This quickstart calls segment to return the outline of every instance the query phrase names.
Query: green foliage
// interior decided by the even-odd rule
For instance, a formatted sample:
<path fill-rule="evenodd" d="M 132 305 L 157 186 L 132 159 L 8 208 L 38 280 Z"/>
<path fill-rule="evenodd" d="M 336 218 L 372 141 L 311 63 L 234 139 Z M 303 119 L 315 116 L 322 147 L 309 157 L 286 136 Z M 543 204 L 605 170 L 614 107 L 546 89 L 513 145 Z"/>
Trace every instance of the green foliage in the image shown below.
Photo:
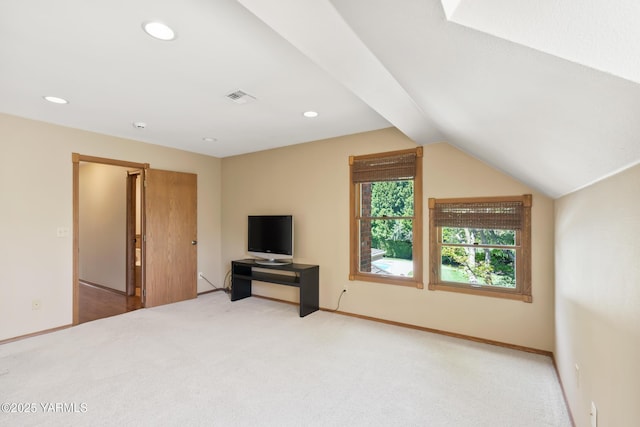
<path fill-rule="evenodd" d="M 515 287 L 515 250 L 507 248 L 515 244 L 515 234 L 513 230 L 499 230 L 456 228 L 445 227 L 442 231 L 442 238 L 444 243 L 472 245 L 476 244 L 502 246 L 508 246 L 504 248 L 483 248 L 448 246 L 442 246 L 442 264 L 459 269 L 465 278 L 464 282 L 509 287 Z"/>
<path fill-rule="evenodd" d="M 414 192 L 413 181 L 387 181 L 372 183 L 371 206 L 371 217 L 412 217 L 414 210 Z M 406 259 L 412 259 L 413 220 L 401 219 L 381 219 L 372 221 L 372 247 L 385 250 L 387 257 Z"/>
<path fill-rule="evenodd" d="M 388 240 L 382 242 L 382 247 L 385 251 L 385 256 L 393 258 L 412 260 L 412 243 L 410 242 L 398 240 Z"/>
<path fill-rule="evenodd" d="M 382 182 L 376 182 L 372 183 L 372 217 L 392 216 L 396 217 L 403 216 L 413 216 L 414 202 L 414 192 L 413 181 L 386 181 Z"/>
<path fill-rule="evenodd" d="M 467 228 L 444 227 L 442 231 L 444 243 L 465 244 L 473 244 L 475 243 L 487 245 L 506 246 L 512 246 L 515 242 L 515 234 L 514 230 L 473 229 Z"/>

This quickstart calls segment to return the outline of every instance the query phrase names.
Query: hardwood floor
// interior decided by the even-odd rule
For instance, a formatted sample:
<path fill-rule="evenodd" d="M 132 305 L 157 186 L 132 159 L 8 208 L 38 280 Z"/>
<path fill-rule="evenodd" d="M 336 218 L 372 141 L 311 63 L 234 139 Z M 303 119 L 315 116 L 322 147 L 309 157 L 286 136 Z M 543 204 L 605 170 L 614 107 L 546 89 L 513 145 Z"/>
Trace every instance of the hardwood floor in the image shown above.
<path fill-rule="evenodd" d="M 137 295 L 129 297 L 103 288 L 80 282 L 79 291 L 79 323 L 83 323 L 124 313 L 142 308 L 141 299 L 139 295 L 139 287 L 137 290 Z"/>

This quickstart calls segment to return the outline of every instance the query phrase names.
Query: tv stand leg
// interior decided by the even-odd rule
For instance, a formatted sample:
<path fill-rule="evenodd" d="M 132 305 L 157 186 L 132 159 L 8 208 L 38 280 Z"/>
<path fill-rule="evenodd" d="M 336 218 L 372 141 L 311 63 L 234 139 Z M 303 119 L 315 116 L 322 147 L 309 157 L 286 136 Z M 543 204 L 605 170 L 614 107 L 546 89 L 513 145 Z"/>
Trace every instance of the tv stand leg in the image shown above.
<path fill-rule="evenodd" d="M 234 278 L 232 284 L 231 301 L 235 301 L 241 299 L 249 297 L 252 295 L 252 291 L 251 280 L 242 279 Z"/>
<path fill-rule="evenodd" d="M 303 317 L 314 312 L 319 310 L 319 269 L 315 269 L 307 272 L 301 273 L 299 291 L 300 289 L 300 313 L 300 317 Z"/>

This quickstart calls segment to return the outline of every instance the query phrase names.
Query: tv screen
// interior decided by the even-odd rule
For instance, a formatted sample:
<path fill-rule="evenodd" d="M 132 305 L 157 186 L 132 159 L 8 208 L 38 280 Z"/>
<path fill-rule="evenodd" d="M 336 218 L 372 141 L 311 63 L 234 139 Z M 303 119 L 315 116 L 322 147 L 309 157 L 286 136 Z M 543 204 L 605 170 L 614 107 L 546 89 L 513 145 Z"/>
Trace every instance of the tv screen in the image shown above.
<path fill-rule="evenodd" d="M 248 250 L 249 254 L 262 260 L 266 260 L 269 263 L 276 264 L 290 262 L 293 257 L 293 219 L 292 215 L 252 215 L 248 217 Z"/>

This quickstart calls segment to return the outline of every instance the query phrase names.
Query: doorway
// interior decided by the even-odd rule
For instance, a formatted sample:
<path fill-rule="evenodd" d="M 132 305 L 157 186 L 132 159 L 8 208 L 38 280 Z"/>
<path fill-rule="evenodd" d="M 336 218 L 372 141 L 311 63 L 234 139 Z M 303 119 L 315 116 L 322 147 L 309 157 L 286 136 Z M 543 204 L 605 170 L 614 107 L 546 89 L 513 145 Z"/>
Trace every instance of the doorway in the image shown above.
<path fill-rule="evenodd" d="M 127 296 L 136 296 L 141 297 L 141 284 L 142 258 L 141 254 L 142 248 L 142 239 L 141 190 L 142 180 L 139 178 L 141 174 L 142 170 L 128 170 L 126 180 L 126 289 L 125 291 Z"/>
<path fill-rule="evenodd" d="M 138 236 L 130 222 L 131 206 L 127 211 L 127 260 L 134 259 L 136 244 L 139 248 L 141 307 L 151 307 L 197 297 L 197 175 L 189 173 L 150 169 L 148 164 L 137 163 L 87 156 L 73 153 L 73 313 L 73 325 L 80 323 L 80 211 L 79 205 L 80 187 L 80 164 L 84 162 L 123 167 L 135 172 L 127 175 L 128 194 L 132 191 L 133 182 L 140 182 L 140 230 L 139 237 L 134 244 L 131 236 Z M 131 281 L 127 279 L 123 293 L 125 295 L 131 292 Z M 130 194 L 127 198 L 130 205 L 132 199 Z M 127 275 L 131 274 L 130 269 L 126 269 Z"/>
<path fill-rule="evenodd" d="M 77 272 L 77 281 L 74 277 L 74 324 L 81 323 L 128 312 L 143 307 L 142 300 L 143 289 L 142 282 L 142 246 L 139 238 L 142 228 L 142 190 L 138 177 L 144 174 L 146 165 L 84 156 L 79 156 L 74 162 L 74 276 Z"/>

